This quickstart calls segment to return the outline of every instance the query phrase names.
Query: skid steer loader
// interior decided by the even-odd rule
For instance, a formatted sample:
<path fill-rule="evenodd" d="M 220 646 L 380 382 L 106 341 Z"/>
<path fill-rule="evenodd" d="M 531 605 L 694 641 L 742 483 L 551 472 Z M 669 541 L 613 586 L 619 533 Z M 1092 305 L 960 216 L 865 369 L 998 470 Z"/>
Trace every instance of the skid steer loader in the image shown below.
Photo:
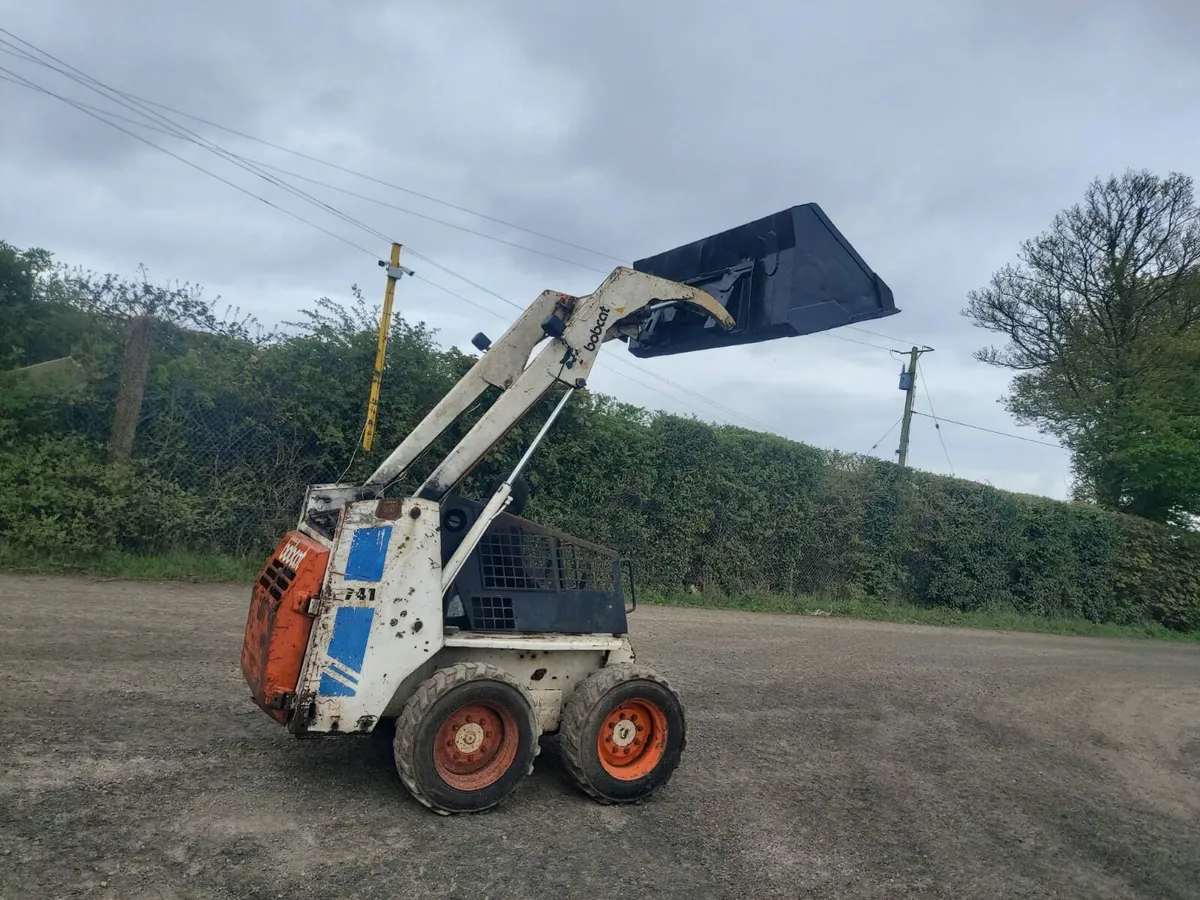
<path fill-rule="evenodd" d="M 896 312 L 891 294 L 814 204 L 800 206 L 612 272 L 591 295 L 542 292 L 494 344 L 477 334 L 478 361 L 362 484 L 316 484 L 308 487 L 297 527 L 282 538 L 253 588 L 240 662 L 255 704 L 297 736 L 368 734 L 388 722 L 400 781 L 416 800 L 442 815 L 485 810 L 503 801 L 531 771 L 543 734 L 558 733 L 565 773 L 581 790 L 602 803 L 627 803 L 645 799 L 671 778 L 686 744 L 685 711 L 675 688 L 637 660 L 628 637 L 627 615 L 637 607 L 631 564 L 611 550 L 524 519 L 509 509 L 520 492 L 522 470 L 575 390 L 584 389 L 603 345 L 617 338 L 642 357 L 808 333 Z M 484 503 L 456 494 L 458 484 L 544 395 L 562 388 L 560 400 L 510 474 Z M 411 496 L 386 496 L 387 488 L 408 473 L 413 462 L 491 386 L 501 393 Z"/>

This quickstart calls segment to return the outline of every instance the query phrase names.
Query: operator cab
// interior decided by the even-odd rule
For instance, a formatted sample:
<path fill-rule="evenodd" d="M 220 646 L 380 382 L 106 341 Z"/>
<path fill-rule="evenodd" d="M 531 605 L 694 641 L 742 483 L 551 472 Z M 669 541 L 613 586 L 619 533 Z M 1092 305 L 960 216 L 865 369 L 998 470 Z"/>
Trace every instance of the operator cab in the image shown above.
<path fill-rule="evenodd" d="M 495 518 L 448 591 L 444 605 L 446 627 L 467 631 L 569 634 L 607 633 L 621 636 L 627 632 L 624 574 L 628 575 L 629 592 L 633 592 L 631 565 L 615 551 L 507 512 Z M 441 504 L 441 549 L 443 565 L 449 560 L 485 505 L 451 493 Z"/>

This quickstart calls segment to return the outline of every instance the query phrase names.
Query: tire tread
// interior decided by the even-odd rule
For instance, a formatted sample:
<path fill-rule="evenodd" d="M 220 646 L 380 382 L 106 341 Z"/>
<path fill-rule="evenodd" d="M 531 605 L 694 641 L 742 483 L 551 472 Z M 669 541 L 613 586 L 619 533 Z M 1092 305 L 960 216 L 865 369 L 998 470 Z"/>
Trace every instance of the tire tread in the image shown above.
<path fill-rule="evenodd" d="M 537 737 L 539 731 L 532 699 L 526 689 L 512 675 L 495 665 L 473 662 L 462 662 L 439 670 L 419 685 L 407 702 L 397 720 L 393 744 L 394 757 L 400 779 L 413 798 L 428 808 L 442 815 L 449 815 L 453 812 L 438 805 L 421 790 L 416 779 L 416 758 L 415 745 L 420 725 L 438 700 L 450 691 L 464 684 L 481 680 L 499 681 L 518 690 L 526 701 L 525 710 L 529 717 L 534 739 L 527 769 L 520 780 L 532 773 L 535 759 L 541 751 Z"/>
<path fill-rule="evenodd" d="M 646 680 L 657 684 L 678 697 L 677 693 L 667 679 L 650 669 L 635 663 L 621 663 L 608 666 L 593 673 L 573 692 L 563 712 L 560 727 L 560 755 L 565 770 L 572 782 L 592 799 L 604 805 L 639 804 L 645 801 L 654 791 L 631 800 L 619 800 L 606 796 L 591 784 L 585 773 L 582 753 L 587 741 L 587 720 L 592 710 L 609 691 L 628 681 Z M 686 745 L 686 732 L 679 747 L 681 753 Z"/>

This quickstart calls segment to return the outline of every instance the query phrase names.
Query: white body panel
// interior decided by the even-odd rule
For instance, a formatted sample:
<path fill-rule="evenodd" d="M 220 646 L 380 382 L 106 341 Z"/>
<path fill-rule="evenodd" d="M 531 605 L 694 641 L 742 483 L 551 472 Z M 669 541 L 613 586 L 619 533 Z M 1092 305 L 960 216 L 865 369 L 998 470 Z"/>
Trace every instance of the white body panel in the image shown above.
<path fill-rule="evenodd" d="M 407 499 L 348 503 L 337 534 L 300 681 L 292 730 L 305 733 L 370 732 L 381 718 L 395 718 L 418 685 L 438 668 L 461 662 L 491 663 L 503 668 L 532 692 L 542 732 L 557 731 L 563 705 L 579 682 L 604 665 L 633 660 L 633 650 L 625 637 L 608 634 L 515 634 L 471 632 L 444 634 L 439 506 L 435 501 Z"/>
<path fill-rule="evenodd" d="M 443 638 L 439 509 L 437 503 L 409 499 L 348 503 L 331 554 L 325 586 L 298 686 L 293 731 L 370 731 L 406 677 L 420 668 L 441 649 Z"/>

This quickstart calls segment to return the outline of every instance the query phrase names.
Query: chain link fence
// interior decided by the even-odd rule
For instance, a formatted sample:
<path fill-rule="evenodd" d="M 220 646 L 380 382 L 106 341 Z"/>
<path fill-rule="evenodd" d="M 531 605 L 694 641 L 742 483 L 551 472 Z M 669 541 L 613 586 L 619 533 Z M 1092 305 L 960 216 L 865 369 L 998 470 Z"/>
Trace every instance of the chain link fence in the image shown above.
<path fill-rule="evenodd" d="M 861 462 L 837 460 L 803 447 L 806 476 L 790 486 L 738 479 L 725 458 L 705 464 L 702 453 L 671 453 L 673 439 L 709 439 L 717 432 L 701 423 L 681 422 L 685 435 L 644 433 L 626 460 L 573 444 L 580 429 L 594 426 L 590 416 L 564 417 L 565 435 L 553 432 L 526 472 L 533 489 L 526 517 L 613 548 L 633 562 L 640 585 L 697 593 L 748 591 L 847 596 L 865 584 L 878 548 L 866 519 L 880 487 Z M 386 434 L 369 457 L 361 451 L 353 426 L 322 435 L 298 423 L 228 411 L 219 398 L 167 389 L 150 379 L 137 423 L 130 464 L 121 477 L 104 477 L 115 403 L 102 392 L 77 394 L 67 402 L 36 400 L 24 409 L 26 423 L 37 423 L 44 454 L 27 475 L 58 493 L 61 515 L 112 516 L 94 544 L 105 545 L 104 534 L 120 538 L 121 548 L 143 553 L 179 549 L 262 559 L 297 519 L 306 485 L 340 479 L 363 480 L 391 447 Z M 527 436 L 519 432 L 462 485 L 463 492 L 478 499 L 494 478 L 505 473 Z M 424 471 L 420 469 L 387 491 L 392 496 L 414 489 Z M 416 423 L 417 410 L 389 434 L 391 438 Z"/>

